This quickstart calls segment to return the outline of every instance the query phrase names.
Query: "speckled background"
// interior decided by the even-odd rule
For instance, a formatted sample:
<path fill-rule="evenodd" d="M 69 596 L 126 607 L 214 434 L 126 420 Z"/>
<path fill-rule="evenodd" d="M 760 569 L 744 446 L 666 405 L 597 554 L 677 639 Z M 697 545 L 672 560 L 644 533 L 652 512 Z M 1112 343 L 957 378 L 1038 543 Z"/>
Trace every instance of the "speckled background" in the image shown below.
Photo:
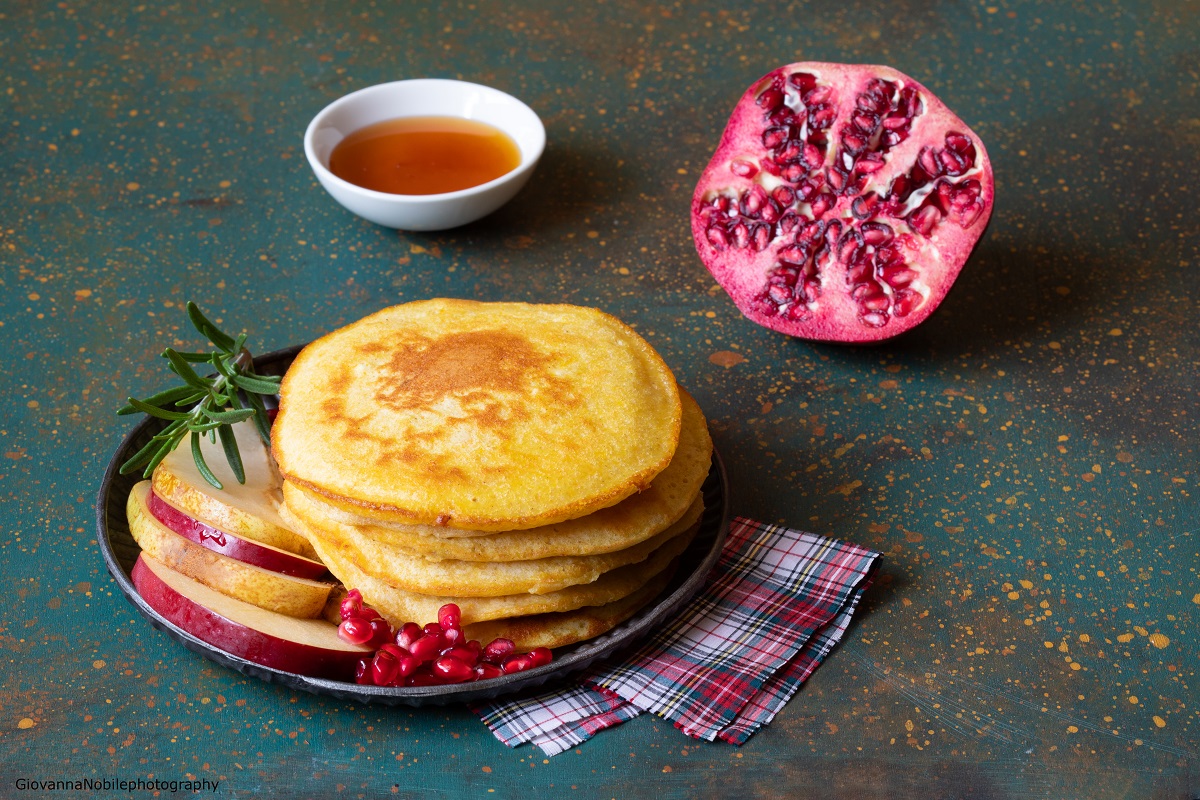
<path fill-rule="evenodd" d="M 221 797 L 367 797 L 1039 797 L 1195 798 L 1200 792 L 1196 619 L 1200 611 L 1197 215 L 1200 59 L 1194 2 L 724 4 L 335 2 L 66 3 L 0 2 L 0 395 L 6 408 L 0 434 L 0 569 L 12 599 L 0 619 L 0 796 L 20 796 L 15 780 L 97 777 L 219 780 Z M 92 506 L 104 465 L 130 423 L 112 413 L 128 393 L 144 394 L 161 382 L 163 345 L 194 345 L 180 307 L 190 298 L 263 351 L 305 340 L 388 304 L 437 295 L 586 303 L 611 311 L 643 331 L 705 408 L 730 471 L 735 512 L 860 542 L 886 553 L 885 567 L 846 640 L 775 722 L 742 748 L 694 742 L 657 719 L 642 717 L 548 762 L 534 749 L 507 750 L 466 710 L 386 710 L 338 703 L 246 679 L 194 656 L 145 624 L 115 591 L 96 546 Z M 923 81 L 984 137 L 994 162 L 998 197 L 991 227 L 939 314 L 901 342 L 850 350 L 790 340 L 745 322 L 698 261 L 687 230 L 690 193 L 736 99 L 750 82 L 776 65 L 802 59 L 889 63 Z M 300 135 L 311 116 L 343 92 L 402 77 L 463 77 L 516 93 L 544 117 L 550 144 L 536 177 L 514 203 L 476 225 L 440 234 L 398 234 L 351 217 L 322 192 L 304 161 Z"/>

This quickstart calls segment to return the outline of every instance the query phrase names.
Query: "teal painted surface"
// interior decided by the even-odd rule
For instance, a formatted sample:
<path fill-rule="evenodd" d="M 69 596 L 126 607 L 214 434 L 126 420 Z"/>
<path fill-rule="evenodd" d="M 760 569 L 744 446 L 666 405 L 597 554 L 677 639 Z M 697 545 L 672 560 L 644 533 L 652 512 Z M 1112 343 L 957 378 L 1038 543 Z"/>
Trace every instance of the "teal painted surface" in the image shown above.
<path fill-rule="evenodd" d="M 816 5 L 347 3 L 28 4 L 0 3 L 0 320 L 3 339 L 0 571 L 12 602 L 0 619 L 0 796 L 13 795 L 16 778 L 208 778 L 230 797 L 400 796 L 759 797 L 1193 797 L 1200 793 L 1200 720 L 1197 709 L 1200 329 L 1197 325 L 1198 25 L 1191 3 L 917 3 Z M 642 717 L 548 762 L 535 749 L 506 750 L 466 710 L 384 710 L 299 695 L 216 668 L 149 628 L 114 591 L 94 542 L 92 505 L 102 469 L 126 428 L 114 407 L 160 382 L 160 348 L 192 343 L 180 307 L 191 298 L 229 327 L 245 327 L 260 352 L 311 338 L 388 304 L 437 295 L 583 303 L 611 310 L 646 334 L 706 410 L 730 471 L 735 512 L 845 538 L 885 551 L 887 563 L 847 640 L 772 725 L 740 749 L 688 740 L 664 722 Z M 940 313 L 905 340 L 873 349 L 843 349 L 788 340 L 743 321 L 697 260 L 686 224 L 690 192 L 738 95 L 764 71 L 800 59 L 888 63 L 923 81 L 981 134 L 995 162 L 998 201 L 990 229 Z M 478 224 L 442 234 L 398 234 L 352 218 L 319 189 L 304 160 L 300 137 L 310 117 L 337 95 L 403 77 L 463 77 L 517 94 L 544 117 L 550 142 L 538 174 L 513 204 Z"/>

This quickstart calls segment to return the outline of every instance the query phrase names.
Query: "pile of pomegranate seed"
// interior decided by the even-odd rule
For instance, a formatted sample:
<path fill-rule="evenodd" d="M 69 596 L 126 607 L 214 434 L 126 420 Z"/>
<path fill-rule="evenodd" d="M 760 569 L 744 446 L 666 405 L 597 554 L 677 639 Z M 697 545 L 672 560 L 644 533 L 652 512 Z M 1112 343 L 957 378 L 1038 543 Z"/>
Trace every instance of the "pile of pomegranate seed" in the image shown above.
<path fill-rule="evenodd" d="M 438 612 L 438 621 L 423 626 L 409 621 L 396 630 L 372 608 L 365 605 L 360 591 L 353 588 L 342 602 L 340 610 L 342 621 L 338 630 L 339 636 L 347 642 L 376 648 L 375 654 L 358 661 L 355 678 L 357 684 L 381 686 L 423 686 L 465 683 L 523 671 L 550 663 L 552 659 L 551 651 L 543 646 L 526 653 L 516 653 L 514 643 L 509 639 L 497 638 L 485 646 L 476 640 L 464 641 L 459 607 L 454 604 L 443 605 Z"/>

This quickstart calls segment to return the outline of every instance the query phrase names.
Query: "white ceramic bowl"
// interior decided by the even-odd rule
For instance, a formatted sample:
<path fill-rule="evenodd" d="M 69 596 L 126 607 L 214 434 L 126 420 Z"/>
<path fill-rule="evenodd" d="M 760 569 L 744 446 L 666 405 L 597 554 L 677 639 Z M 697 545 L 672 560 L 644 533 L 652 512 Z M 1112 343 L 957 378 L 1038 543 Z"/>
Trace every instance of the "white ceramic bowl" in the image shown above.
<path fill-rule="evenodd" d="M 462 81 L 439 79 L 416 79 L 376 85 L 348 94 L 325 107 L 310 123 L 304 137 L 305 154 L 321 185 L 345 208 L 368 220 L 387 227 L 415 231 L 441 230 L 460 226 L 489 214 L 511 199 L 528 181 L 545 147 L 545 128 L 536 114 L 524 103 L 497 89 Z M 345 136 L 365 126 L 390 119 L 408 116 L 455 116 L 487 123 L 509 134 L 520 149 L 521 162 L 514 170 L 489 182 L 463 190 L 429 195 L 400 195 L 366 189 L 335 176 L 328 168 L 331 151 Z"/>

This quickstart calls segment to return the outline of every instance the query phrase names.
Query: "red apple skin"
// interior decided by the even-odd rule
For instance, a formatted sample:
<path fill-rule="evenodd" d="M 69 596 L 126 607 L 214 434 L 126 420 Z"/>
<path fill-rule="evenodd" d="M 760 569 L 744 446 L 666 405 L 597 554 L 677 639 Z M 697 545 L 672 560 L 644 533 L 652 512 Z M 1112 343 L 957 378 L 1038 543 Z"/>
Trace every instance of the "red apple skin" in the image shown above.
<path fill-rule="evenodd" d="M 148 507 L 152 515 L 166 527 L 185 538 L 210 550 L 265 569 L 291 576 L 314 580 L 332 580 L 325 564 L 280 549 L 243 539 L 202 522 L 169 504 L 151 489 L 149 497 Z"/>
<path fill-rule="evenodd" d="M 201 640 L 228 653 L 264 666 L 297 674 L 342 681 L 352 681 L 357 660 L 370 654 L 369 649 L 338 641 L 335 627 L 329 626 L 334 642 L 340 645 L 339 649 L 319 647 L 283 638 L 234 621 L 211 610 L 180 593 L 163 581 L 148 563 L 149 559 L 143 554 L 137 560 L 131 574 L 133 584 L 147 604 L 171 623 Z M 297 621 L 292 618 L 259 609 L 262 613 L 277 616 L 282 627 Z M 313 624 L 330 624 L 323 621 L 304 620 Z M 168 567 L 159 564 L 156 568 L 170 572 Z"/>

